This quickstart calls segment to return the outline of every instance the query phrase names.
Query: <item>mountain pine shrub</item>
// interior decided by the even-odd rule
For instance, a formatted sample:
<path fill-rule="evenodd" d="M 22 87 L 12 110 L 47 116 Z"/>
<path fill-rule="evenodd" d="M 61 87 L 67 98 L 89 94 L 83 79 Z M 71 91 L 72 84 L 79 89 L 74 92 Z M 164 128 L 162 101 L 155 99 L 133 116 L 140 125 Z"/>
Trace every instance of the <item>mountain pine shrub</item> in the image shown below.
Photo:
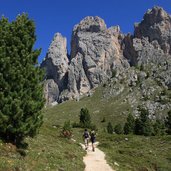
<path fill-rule="evenodd" d="M 64 123 L 61 134 L 62 134 L 63 137 L 67 138 L 71 138 L 72 136 L 72 126 L 70 121 L 68 121 L 64 122 Z"/>

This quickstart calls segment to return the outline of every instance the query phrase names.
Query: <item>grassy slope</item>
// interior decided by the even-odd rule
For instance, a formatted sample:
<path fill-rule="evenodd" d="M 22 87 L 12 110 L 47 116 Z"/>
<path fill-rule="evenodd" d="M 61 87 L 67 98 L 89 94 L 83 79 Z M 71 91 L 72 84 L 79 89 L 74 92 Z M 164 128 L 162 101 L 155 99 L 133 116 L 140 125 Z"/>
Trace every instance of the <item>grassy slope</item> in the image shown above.
<path fill-rule="evenodd" d="M 6 145 L 2 143 L 0 145 L 0 170 L 11 170 L 15 168 L 22 168 L 19 170 L 65 170 L 70 171 L 77 170 L 79 171 L 84 170 L 84 165 L 81 158 L 86 154 L 83 152 L 78 144 L 81 141 L 82 129 L 73 129 L 74 137 L 77 141 L 75 144 L 73 141 L 64 139 L 59 136 L 61 128 L 64 122 L 68 120 L 79 122 L 79 112 L 82 107 L 87 107 L 90 111 L 92 119 L 92 122 L 96 124 L 98 128 L 98 135 L 97 139 L 101 142 L 101 148 L 106 152 L 108 161 L 116 170 L 118 167 L 114 164 L 115 160 L 120 165 L 118 170 L 137 170 L 140 168 L 147 167 L 152 169 L 153 171 L 155 166 L 162 168 L 161 170 L 171 170 L 171 141 L 171 137 L 155 137 L 147 138 L 136 136 L 130 136 L 128 141 L 125 141 L 125 136 L 107 135 L 106 136 L 105 129 L 109 120 L 114 124 L 125 121 L 127 113 L 131 110 L 129 105 L 123 102 L 126 95 L 129 93 L 127 89 L 117 97 L 108 100 L 102 99 L 104 87 L 99 87 L 92 97 L 84 97 L 79 102 L 73 101 L 69 101 L 54 107 L 44 109 L 44 123 L 40 130 L 40 134 L 34 139 L 27 139 L 29 146 L 25 159 L 18 154 L 13 146 L 8 144 Z M 105 116 L 106 122 L 102 123 L 101 121 Z"/>
<path fill-rule="evenodd" d="M 141 171 L 146 171 L 150 170 L 159 171 L 170 171 L 171 169 L 171 136 L 159 137 L 150 137 L 136 136 L 128 135 L 130 136 L 122 135 L 103 135 L 101 138 L 101 143 L 99 147 L 106 153 L 108 162 L 117 170 L 124 171 L 134 171 L 132 170 Z M 119 167 L 116 165 L 119 164 Z"/>
<path fill-rule="evenodd" d="M 60 132 L 60 129 L 51 127 L 51 126 L 44 124 L 44 125 L 41 129 L 40 133 L 36 138 L 32 139 L 27 139 L 28 144 L 29 142 L 29 147 L 26 152 L 27 152 L 27 156 L 26 157 L 22 157 L 17 153 L 16 152 L 15 147 L 10 144 L 2 144 L 0 147 L 0 153 L 1 151 L 0 160 L 0 170 L 4 170 L 5 171 L 18 169 L 21 170 L 32 170 L 36 171 L 51 170 L 72 170 L 82 170 L 84 169 L 84 165 L 82 161 L 82 158 L 85 154 L 77 143 L 74 143 L 73 141 L 62 138 L 59 136 Z"/>

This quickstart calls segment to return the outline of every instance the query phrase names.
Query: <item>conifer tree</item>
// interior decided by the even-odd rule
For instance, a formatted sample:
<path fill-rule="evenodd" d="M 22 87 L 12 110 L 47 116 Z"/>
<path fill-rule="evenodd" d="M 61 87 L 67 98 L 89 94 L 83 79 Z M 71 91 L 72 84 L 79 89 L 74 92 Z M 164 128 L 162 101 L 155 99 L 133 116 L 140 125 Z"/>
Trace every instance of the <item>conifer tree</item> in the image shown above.
<path fill-rule="evenodd" d="M 113 134 L 113 127 L 111 123 L 112 122 L 108 122 L 107 128 L 107 132 L 110 134 Z"/>
<path fill-rule="evenodd" d="M 140 117 L 135 120 L 135 131 L 134 129 L 135 134 L 139 135 L 143 135 L 148 136 L 152 135 L 153 131 L 152 124 L 151 120 L 149 118 L 149 114 L 148 110 L 147 110 L 143 108 L 141 109 L 140 110 Z"/>
<path fill-rule="evenodd" d="M 114 128 L 115 133 L 118 134 L 123 134 L 123 128 L 121 124 L 117 124 Z"/>
<path fill-rule="evenodd" d="M 164 135 L 165 133 L 165 125 L 164 124 L 161 120 L 157 119 L 154 124 L 153 127 L 153 129 L 154 133 L 152 134 L 157 135 Z"/>
<path fill-rule="evenodd" d="M 124 126 L 124 134 L 127 134 L 134 133 L 135 124 L 135 120 L 132 114 L 130 112 L 127 118 L 127 121 Z"/>
<path fill-rule="evenodd" d="M 90 127 L 91 123 L 91 118 L 89 112 L 90 111 L 86 108 L 81 108 L 80 113 L 80 123 L 82 127 Z"/>
<path fill-rule="evenodd" d="M 166 132 L 170 135 L 171 135 L 171 109 L 168 113 L 168 115 L 166 119 L 166 130 L 167 128 Z"/>
<path fill-rule="evenodd" d="M 29 19 L 27 15 L 23 14 L 18 16 L 15 21 L 9 22 L 7 18 L 3 17 L 0 21 L 0 135 L 4 140 L 9 141 L 16 144 L 21 143 L 26 136 L 34 136 L 37 132 L 42 123 L 42 119 L 41 110 L 44 104 L 43 93 L 43 87 L 41 83 L 43 77 L 43 73 L 40 68 L 36 66 L 38 62 L 38 57 L 40 53 L 40 50 L 34 50 L 33 47 L 36 40 L 35 31 L 35 26 L 33 21 Z"/>

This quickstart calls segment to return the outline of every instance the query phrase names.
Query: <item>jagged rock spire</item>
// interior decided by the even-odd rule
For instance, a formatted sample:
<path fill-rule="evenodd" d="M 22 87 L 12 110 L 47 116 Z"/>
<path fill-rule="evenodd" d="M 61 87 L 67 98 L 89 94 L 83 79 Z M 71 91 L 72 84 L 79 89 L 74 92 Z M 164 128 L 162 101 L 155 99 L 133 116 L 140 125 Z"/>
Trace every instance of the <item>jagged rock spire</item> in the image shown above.
<path fill-rule="evenodd" d="M 170 53 L 171 55 L 171 17 L 163 8 L 156 6 L 155 7 L 147 11 L 144 16 L 142 22 L 136 25 L 135 26 L 135 30 L 134 34 L 136 38 L 148 37 L 150 42 L 157 40 L 159 44 L 165 53 Z"/>

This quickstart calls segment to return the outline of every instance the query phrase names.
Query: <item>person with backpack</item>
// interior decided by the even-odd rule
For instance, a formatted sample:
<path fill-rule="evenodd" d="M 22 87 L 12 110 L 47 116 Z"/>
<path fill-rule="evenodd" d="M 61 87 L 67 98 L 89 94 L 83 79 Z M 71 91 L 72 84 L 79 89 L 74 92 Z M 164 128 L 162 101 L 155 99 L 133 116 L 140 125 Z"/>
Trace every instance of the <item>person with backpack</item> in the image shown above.
<path fill-rule="evenodd" d="M 92 130 L 90 135 L 90 139 L 92 144 L 92 151 L 95 151 L 95 146 L 94 145 L 96 138 L 96 134 L 94 130 Z"/>
<path fill-rule="evenodd" d="M 89 149 L 88 148 L 89 140 L 90 136 L 88 131 L 89 130 L 85 129 L 83 135 L 85 146 L 85 150 Z"/>

